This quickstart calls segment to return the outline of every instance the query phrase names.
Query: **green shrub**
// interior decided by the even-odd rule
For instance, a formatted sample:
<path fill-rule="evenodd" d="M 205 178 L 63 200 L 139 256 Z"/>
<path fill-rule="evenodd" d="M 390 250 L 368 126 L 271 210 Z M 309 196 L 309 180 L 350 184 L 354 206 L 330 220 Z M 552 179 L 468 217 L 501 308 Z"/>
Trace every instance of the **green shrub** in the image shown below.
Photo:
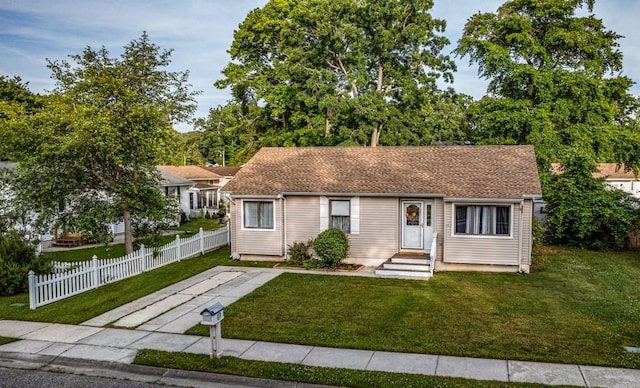
<path fill-rule="evenodd" d="M 44 256 L 37 256 L 34 245 L 15 232 L 11 232 L 0 235 L 0 295 L 12 295 L 28 291 L 28 272 L 32 270 L 37 273 L 45 273 L 49 271 L 50 267 L 50 260 Z"/>
<path fill-rule="evenodd" d="M 313 242 L 312 246 L 315 252 L 319 257 L 325 267 L 335 268 L 347 255 L 349 248 L 349 243 L 347 235 L 341 230 L 337 228 L 329 228 L 319 234 Z"/>
<path fill-rule="evenodd" d="M 305 242 L 303 241 L 298 241 L 288 246 L 288 262 L 297 265 L 301 265 L 307 260 L 311 259 L 311 255 L 309 252 L 313 240 L 309 240 Z"/>
<path fill-rule="evenodd" d="M 571 245 L 599 250 L 628 248 L 628 232 L 637 228 L 640 212 L 640 201 L 627 193 L 620 190 L 606 187 L 603 179 L 597 179 L 592 176 L 596 164 L 580 157 L 574 157 L 563 164 L 564 169 L 562 173 L 552 176 L 545 188 L 544 198 L 547 204 L 548 216 L 546 223 L 547 235 L 551 243 Z"/>

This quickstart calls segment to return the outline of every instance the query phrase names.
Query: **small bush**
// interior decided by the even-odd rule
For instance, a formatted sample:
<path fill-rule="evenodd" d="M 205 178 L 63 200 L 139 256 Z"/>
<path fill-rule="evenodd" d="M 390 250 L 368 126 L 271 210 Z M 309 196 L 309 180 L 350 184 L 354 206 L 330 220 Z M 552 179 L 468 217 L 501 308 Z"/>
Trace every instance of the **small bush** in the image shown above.
<path fill-rule="evenodd" d="M 303 267 L 306 269 L 314 269 L 321 268 L 325 267 L 324 262 L 320 260 L 311 258 L 312 259 L 305 260 L 303 263 Z"/>
<path fill-rule="evenodd" d="M 342 260 L 345 259 L 349 249 L 349 243 L 347 235 L 341 230 L 337 228 L 329 228 L 318 235 L 312 244 L 313 249 L 319 257 L 325 267 L 334 268 L 339 265 Z"/>
<path fill-rule="evenodd" d="M 32 270 L 37 273 L 47 273 L 50 269 L 49 259 L 44 256 L 37 256 L 35 250 L 35 246 L 17 233 L 13 232 L 0 235 L 0 295 L 13 295 L 28 291 L 28 272 Z"/>
<path fill-rule="evenodd" d="M 309 252 L 313 240 L 309 240 L 305 242 L 303 241 L 298 241 L 288 246 L 288 262 L 297 265 L 301 265 L 307 260 L 311 259 L 311 255 Z"/>

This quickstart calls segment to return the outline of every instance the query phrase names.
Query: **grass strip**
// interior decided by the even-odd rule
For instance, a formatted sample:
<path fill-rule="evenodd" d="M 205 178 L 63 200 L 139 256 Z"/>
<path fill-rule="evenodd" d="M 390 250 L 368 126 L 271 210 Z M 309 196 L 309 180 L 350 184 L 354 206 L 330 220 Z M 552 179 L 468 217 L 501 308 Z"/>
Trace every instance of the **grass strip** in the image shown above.
<path fill-rule="evenodd" d="M 2 345 L 17 341 L 20 339 L 8 337 L 4 337 L 0 336 L 0 345 Z"/>
<path fill-rule="evenodd" d="M 494 388 L 503 387 L 539 387 L 544 385 L 523 383 L 512 383 L 489 381 L 480 381 L 455 378 L 420 375 L 317 367 L 307 366 L 296 364 L 246 360 L 232 357 L 224 357 L 220 359 L 210 359 L 208 355 L 142 349 L 138 352 L 134 362 L 136 364 L 187 370 L 246 376 L 250 377 L 279 380 L 294 381 L 304 383 L 352 387 L 375 388 L 446 387 Z"/>

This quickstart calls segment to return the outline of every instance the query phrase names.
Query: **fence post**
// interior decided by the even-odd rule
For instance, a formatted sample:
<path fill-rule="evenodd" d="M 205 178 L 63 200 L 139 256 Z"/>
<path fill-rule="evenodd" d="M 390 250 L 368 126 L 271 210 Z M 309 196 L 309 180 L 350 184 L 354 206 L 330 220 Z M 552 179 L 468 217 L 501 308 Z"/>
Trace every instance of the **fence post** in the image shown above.
<path fill-rule="evenodd" d="M 226 226 L 227 230 L 227 234 L 226 232 L 227 238 L 227 244 L 225 245 L 230 245 L 231 239 L 231 233 L 229 224 L 228 222 Z"/>
<path fill-rule="evenodd" d="M 144 245 L 145 244 L 141 244 L 139 250 L 140 253 L 141 267 L 142 272 L 145 272 L 147 270 L 146 253 L 146 249 Z"/>
<path fill-rule="evenodd" d="M 30 270 L 28 274 L 29 292 L 29 297 L 30 309 L 32 310 L 36 309 L 36 303 L 37 299 L 36 292 L 37 294 L 37 289 L 35 285 L 35 274 L 33 270 Z"/>
<path fill-rule="evenodd" d="M 175 239 L 176 247 L 176 253 L 177 261 L 181 261 L 182 258 L 181 253 L 181 245 L 180 238 L 178 234 L 176 234 L 176 241 Z"/>
<path fill-rule="evenodd" d="M 92 259 L 93 279 L 93 288 L 97 288 L 100 284 L 99 283 L 99 276 L 98 259 L 96 255 L 93 255 Z"/>
<path fill-rule="evenodd" d="M 200 236 L 200 247 L 201 255 L 204 255 L 205 252 L 204 247 L 204 238 L 203 229 L 201 226 L 199 234 Z"/>

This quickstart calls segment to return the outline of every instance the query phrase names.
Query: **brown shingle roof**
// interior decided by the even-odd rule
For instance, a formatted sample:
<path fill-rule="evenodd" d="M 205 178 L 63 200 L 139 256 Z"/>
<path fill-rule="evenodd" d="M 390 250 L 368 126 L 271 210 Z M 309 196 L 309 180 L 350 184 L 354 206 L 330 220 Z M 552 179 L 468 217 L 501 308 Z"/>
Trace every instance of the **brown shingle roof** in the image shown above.
<path fill-rule="evenodd" d="M 202 167 L 209 171 L 217 174 L 224 177 L 230 176 L 234 176 L 241 168 L 242 167 L 236 167 L 224 166 L 226 167 L 218 166 L 211 166 L 207 167 Z"/>
<path fill-rule="evenodd" d="M 597 165 L 597 171 L 592 174 L 596 178 L 600 178 L 625 179 L 638 179 L 633 171 L 625 171 L 625 168 L 624 164 L 610 163 L 601 163 Z M 552 171 L 554 174 L 558 174 L 562 173 L 562 165 L 559 163 L 552 163 L 551 166 Z"/>
<path fill-rule="evenodd" d="M 541 193 L 533 146 L 427 146 L 423 147 L 317 147 L 295 148 L 263 148 L 242 168 L 224 189 L 236 195 L 276 195 L 280 193 L 314 193 L 409 194 L 440 194 L 448 197 L 473 198 L 520 198 L 524 195 L 540 195 Z"/>
<path fill-rule="evenodd" d="M 187 179 L 196 180 L 221 179 L 222 177 L 201 167 L 192 165 L 184 166 L 159 165 L 157 168 L 166 171 L 170 173 Z"/>

